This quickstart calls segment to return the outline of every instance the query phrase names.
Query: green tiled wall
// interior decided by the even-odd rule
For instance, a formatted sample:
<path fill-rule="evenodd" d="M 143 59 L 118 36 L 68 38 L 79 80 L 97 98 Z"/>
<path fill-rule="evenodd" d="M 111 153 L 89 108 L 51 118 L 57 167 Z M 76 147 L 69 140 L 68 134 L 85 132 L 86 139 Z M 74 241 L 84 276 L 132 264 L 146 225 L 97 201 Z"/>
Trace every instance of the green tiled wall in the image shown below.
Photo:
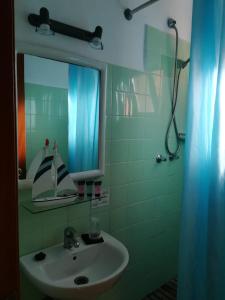
<path fill-rule="evenodd" d="M 30 164 L 30 163 L 39 150 L 43 147 L 45 139 L 48 138 L 51 143 L 50 146 L 53 147 L 54 140 L 56 141 L 64 162 L 67 164 L 68 152 L 68 89 L 40 85 L 31 83 L 25 83 L 25 94 L 26 116 L 26 137 L 27 151 L 26 156 L 27 160 L 26 163 L 28 169 Z"/>
<path fill-rule="evenodd" d="M 106 131 L 106 173 L 104 179 L 104 184 L 110 191 L 111 198 L 109 207 L 96 209 L 94 213 L 100 220 L 102 229 L 107 231 L 124 243 L 130 252 L 130 264 L 117 286 L 98 299 L 105 300 L 140 300 L 148 293 L 170 278 L 176 275 L 177 269 L 180 211 L 183 172 L 182 148 L 180 155 L 180 159 L 160 164 L 155 164 L 155 156 L 159 153 L 165 155 L 164 138 L 171 106 L 172 73 L 171 68 L 173 60 L 174 41 L 173 37 L 151 27 L 146 27 L 145 50 L 144 56 L 145 72 L 141 72 L 112 65 L 108 67 Z M 20 255 L 49 246 L 63 240 L 63 230 L 68 224 L 73 226 L 80 232 L 88 230 L 89 213 L 90 209 L 89 203 L 34 215 L 29 214 L 21 207 L 20 212 Z M 184 131 L 188 74 L 186 69 L 181 76 L 179 96 L 177 110 L 177 120 L 180 131 Z M 41 296 L 22 275 L 22 300 L 35 299 L 40 300 Z M 189 44 L 181 40 L 179 56 L 185 60 L 189 55 Z M 20 199 L 30 198 L 30 191 L 20 193 Z M 175 142 L 172 134 L 170 140 L 171 146 Z"/>

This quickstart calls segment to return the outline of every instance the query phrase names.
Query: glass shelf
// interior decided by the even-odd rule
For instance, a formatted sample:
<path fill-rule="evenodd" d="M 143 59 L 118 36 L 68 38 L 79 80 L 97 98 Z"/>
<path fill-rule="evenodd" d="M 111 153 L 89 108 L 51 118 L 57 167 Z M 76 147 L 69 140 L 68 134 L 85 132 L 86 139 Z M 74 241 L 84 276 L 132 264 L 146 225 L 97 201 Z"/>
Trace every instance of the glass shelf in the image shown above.
<path fill-rule="evenodd" d="M 104 193 L 99 197 L 94 198 L 86 197 L 81 197 L 77 196 L 77 198 L 73 201 L 65 203 L 56 204 L 40 206 L 36 205 L 31 201 L 33 200 L 26 200 L 22 202 L 21 203 L 22 207 L 23 207 L 28 211 L 33 214 L 35 214 L 43 212 L 57 209 L 65 207 L 89 202 L 95 200 L 99 199 L 104 199 L 107 197 L 108 193 Z"/>

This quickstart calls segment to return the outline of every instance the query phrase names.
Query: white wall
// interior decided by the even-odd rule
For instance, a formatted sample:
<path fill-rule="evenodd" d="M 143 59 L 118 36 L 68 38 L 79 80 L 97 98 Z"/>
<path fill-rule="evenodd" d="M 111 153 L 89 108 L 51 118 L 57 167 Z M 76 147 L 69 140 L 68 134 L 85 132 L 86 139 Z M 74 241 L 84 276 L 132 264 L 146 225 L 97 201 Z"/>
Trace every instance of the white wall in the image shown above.
<path fill-rule="evenodd" d="M 20 40 L 56 48 L 68 50 L 87 57 L 132 68 L 143 70 L 144 25 L 147 24 L 168 32 L 166 21 L 168 17 L 174 17 L 177 21 L 180 37 L 190 41 L 191 28 L 192 6 L 192 0 L 160 0 L 154 4 L 139 12 L 135 15 L 132 21 L 127 21 L 123 15 L 123 10 L 128 7 L 132 9 L 148 0 L 49 0 L 15 0 L 15 17 L 16 39 Z M 50 18 L 92 31 L 100 24 L 103 28 L 103 35 L 104 51 L 93 50 L 87 43 L 66 36 L 58 35 L 48 37 L 40 35 L 34 32 L 34 27 L 30 26 L 27 20 L 28 13 L 38 13 L 42 6 L 48 7 L 50 14 Z"/>

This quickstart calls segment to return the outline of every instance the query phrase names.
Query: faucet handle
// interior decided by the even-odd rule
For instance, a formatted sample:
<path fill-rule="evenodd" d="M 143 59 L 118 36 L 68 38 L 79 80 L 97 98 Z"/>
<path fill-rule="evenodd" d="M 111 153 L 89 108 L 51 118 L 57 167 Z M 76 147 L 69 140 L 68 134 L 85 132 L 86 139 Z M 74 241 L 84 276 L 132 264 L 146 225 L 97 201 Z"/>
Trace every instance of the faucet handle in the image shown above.
<path fill-rule="evenodd" d="M 74 236 L 76 232 L 76 231 L 73 227 L 69 226 L 65 228 L 64 231 L 64 236 L 72 238 L 73 236 L 74 238 Z"/>
<path fill-rule="evenodd" d="M 170 161 L 177 160 L 180 158 L 177 154 L 175 155 L 170 155 L 169 158 Z"/>
<path fill-rule="evenodd" d="M 161 154 L 157 154 L 155 159 L 157 163 L 159 163 L 167 161 L 166 157 L 162 156 Z"/>
<path fill-rule="evenodd" d="M 78 240 L 75 236 L 76 234 L 76 230 L 72 227 L 69 226 L 64 229 L 64 248 L 69 249 L 73 248 L 71 247 L 73 246 L 77 248 L 80 244 Z"/>

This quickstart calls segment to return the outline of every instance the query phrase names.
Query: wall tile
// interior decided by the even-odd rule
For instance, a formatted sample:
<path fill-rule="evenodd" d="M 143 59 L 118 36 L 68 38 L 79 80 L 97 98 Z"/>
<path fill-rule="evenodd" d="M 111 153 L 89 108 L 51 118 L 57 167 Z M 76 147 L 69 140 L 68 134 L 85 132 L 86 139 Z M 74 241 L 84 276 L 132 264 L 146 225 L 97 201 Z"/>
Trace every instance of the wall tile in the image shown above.
<path fill-rule="evenodd" d="M 155 161 L 156 156 L 158 153 L 162 153 L 165 151 L 164 148 L 164 141 L 162 140 L 159 141 L 155 139 L 146 139 L 144 140 L 143 141 L 143 159 L 147 161 L 149 161 L 150 160 L 153 164 Z"/>
<path fill-rule="evenodd" d="M 112 80 L 113 72 L 112 74 L 113 66 L 114 65 L 108 64 L 107 67 L 107 81 L 106 90 L 109 91 L 107 90 L 112 90 Z"/>
<path fill-rule="evenodd" d="M 130 183 L 127 187 L 127 205 L 131 205 L 135 203 L 143 201 L 147 199 L 148 199 L 148 191 L 149 187 L 147 187 L 146 181 L 140 181 L 142 182 L 138 182 Z"/>
<path fill-rule="evenodd" d="M 106 114 L 107 116 L 111 115 L 112 107 L 112 90 L 110 89 L 108 89 L 106 93 Z"/>
<path fill-rule="evenodd" d="M 163 48 L 162 49 L 161 53 L 164 55 L 166 55 L 170 57 L 174 57 L 175 55 L 175 36 L 172 34 L 168 34 L 165 39 L 165 43 Z M 180 44 L 180 41 L 179 42 Z"/>
<path fill-rule="evenodd" d="M 156 112 L 156 114 L 159 110 L 159 109 L 161 102 L 161 97 L 160 99 L 161 93 L 161 80 L 162 82 L 161 76 L 160 76 L 153 74 L 149 74 L 147 78 L 146 88 L 147 90 L 147 95 L 150 96 L 146 98 L 146 101 L 151 101 L 151 103 L 146 102 L 147 108 L 153 108 L 151 109 L 146 110 L 146 112 Z"/>
<path fill-rule="evenodd" d="M 122 162 L 127 162 L 128 160 L 128 148 L 129 144 L 127 140 L 116 140 L 111 142 L 111 163 Z"/>
<path fill-rule="evenodd" d="M 144 171 L 145 167 L 145 162 L 143 161 L 133 161 L 128 163 L 128 182 L 132 182 L 141 181 L 145 179 L 145 175 Z"/>
<path fill-rule="evenodd" d="M 80 217 L 71 219 L 70 218 L 69 225 L 70 226 L 74 227 L 75 230 L 79 233 L 85 233 L 89 232 L 90 227 L 89 222 L 90 224 L 90 219 L 88 215 L 87 217 L 83 218 L 85 217 L 78 218 Z"/>
<path fill-rule="evenodd" d="M 126 137 L 129 139 L 140 139 L 144 138 L 144 132 L 145 118 L 139 117 L 133 117 L 129 119 L 127 123 L 127 128 Z"/>
<path fill-rule="evenodd" d="M 144 61 L 144 67 L 146 71 L 160 75 L 161 73 L 161 55 L 158 49 L 155 50 L 146 48 L 145 50 Z"/>
<path fill-rule="evenodd" d="M 190 48 L 188 42 L 184 41 L 185 40 L 180 40 L 179 43 L 178 53 L 178 57 L 185 61 L 190 57 Z"/>
<path fill-rule="evenodd" d="M 67 209 L 68 223 L 70 223 L 77 219 L 81 218 L 85 218 L 84 219 L 88 217 L 90 212 L 90 204 L 91 203 L 87 202 L 82 204 L 72 206 L 68 206 Z"/>
<path fill-rule="evenodd" d="M 29 95 L 28 94 L 25 102 L 25 111 L 26 115 L 30 115 L 31 113 L 31 104 Z M 26 87 L 25 88 L 26 90 Z"/>
<path fill-rule="evenodd" d="M 128 116 L 130 115 L 131 105 L 131 99 L 133 95 L 129 93 L 115 91 L 113 92 L 112 109 L 112 115 L 117 116 Z"/>
<path fill-rule="evenodd" d="M 127 117 L 112 117 L 112 124 L 111 122 L 112 130 L 112 140 L 121 139 L 126 139 L 129 131 L 129 118 Z"/>
<path fill-rule="evenodd" d="M 106 125 L 105 132 L 105 136 L 106 140 L 110 140 L 111 138 L 111 134 L 112 120 L 110 116 L 107 116 L 105 120 Z"/>
<path fill-rule="evenodd" d="M 43 246 L 43 233 L 41 223 L 41 219 L 39 215 L 32 215 L 27 211 L 24 208 L 20 207 L 19 212 L 19 247 L 20 255 L 24 255 L 34 251 L 39 250 L 44 247 Z"/>
<path fill-rule="evenodd" d="M 164 49 L 166 44 L 166 40 L 168 35 L 161 31 L 153 27 L 147 26 L 146 24 L 145 29 L 145 42 L 146 48 L 154 50 L 159 52 L 163 49 Z"/>
<path fill-rule="evenodd" d="M 131 90 L 131 86 L 130 79 L 129 69 L 124 68 L 116 66 L 113 66 L 112 69 L 112 86 L 113 90 L 119 91 L 123 91 L 128 92 Z"/>
<path fill-rule="evenodd" d="M 145 94 L 147 93 L 147 89 L 146 91 L 147 85 L 147 74 L 146 74 L 142 72 L 134 71 L 130 71 L 130 91 L 134 93 Z"/>
<path fill-rule="evenodd" d="M 174 69 L 174 65 L 175 61 L 174 57 L 171 57 L 166 55 L 162 55 L 161 58 L 161 68 L 163 76 L 165 76 L 172 77 L 173 75 Z"/>
<path fill-rule="evenodd" d="M 109 190 L 110 182 L 110 175 L 111 177 L 110 170 L 110 165 L 105 165 L 105 169 L 104 176 L 102 179 L 102 188 L 107 190 L 107 191 Z"/>
<path fill-rule="evenodd" d="M 119 185 L 128 183 L 129 179 L 129 172 L 128 163 L 115 163 L 117 164 L 112 164 L 110 168 L 110 173 L 111 183 L 110 181 L 111 186 Z"/>
<path fill-rule="evenodd" d="M 110 221 L 111 231 L 115 231 L 123 229 L 123 228 L 127 227 L 127 208 L 125 207 L 120 207 L 122 208 L 112 209 L 110 212 Z"/>
<path fill-rule="evenodd" d="M 118 208 L 122 206 L 126 205 L 127 201 L 127 187 L 126 185 L 122 185 L 120 186 L 115 186 L 110 188 L 110 202 L 111 208 Z"/>
<path fill-rule="evenodd" d="M 108 63 L 107 70 L 107 77 L 106 94 L 106 114 L 109 115 L 110 115 L 111 111 L 112 99 L 112 66 L 109 64 Z"/>
<path fill-rule="evenodd" d="M 144 115 L 146 111 L 146 96 L 144 95 L 131 93 L 119 92 L 115 91 L 113 94 L 112 111 L 112 115 L 117 116 L 144 116 Z"/>
<path fill-rule="evenodd" d="M 146 141 L 137 139 L 138 140 L 128 140 L 128 160 L 131 161 L 144 160 L 144 148 L 145 142 Z"/>
<path fill-rule="evenodd" d="M 120 241 L 127 247 L 131 246 L 130 245 L 130 229 L 128 228 L 123 229 L 114 231 L 112 231 L 112 235 Z M 129 269 L 130 265 L 130 263 L 128 266 Z"/>
<path fill-rule="evenodd" d="M 139 94 L 134 94 L 132 98 L 131 99 L 131 105 L 130 116 L 144 116 L 146 112 L 146 98 L 147 96 Z"/>
<path fill-rule="evenodd" d="M 127 222 L 128 226 L 134 225 L 135 224 L 139 222 L 145 221 L 149 217 L 149 213 L 147 209 L 149 208 L 148 205 L 148 201 L 144 201 L 127 207 Z"/>
<path fill-rule="evenodd" d="M 111 142 L 110 140 L 106 140 L 105 145 L 105 163 L 106 165 L 110 163 L 110 153 L 111 149 L 110 151 L 111 146 Z"/>

